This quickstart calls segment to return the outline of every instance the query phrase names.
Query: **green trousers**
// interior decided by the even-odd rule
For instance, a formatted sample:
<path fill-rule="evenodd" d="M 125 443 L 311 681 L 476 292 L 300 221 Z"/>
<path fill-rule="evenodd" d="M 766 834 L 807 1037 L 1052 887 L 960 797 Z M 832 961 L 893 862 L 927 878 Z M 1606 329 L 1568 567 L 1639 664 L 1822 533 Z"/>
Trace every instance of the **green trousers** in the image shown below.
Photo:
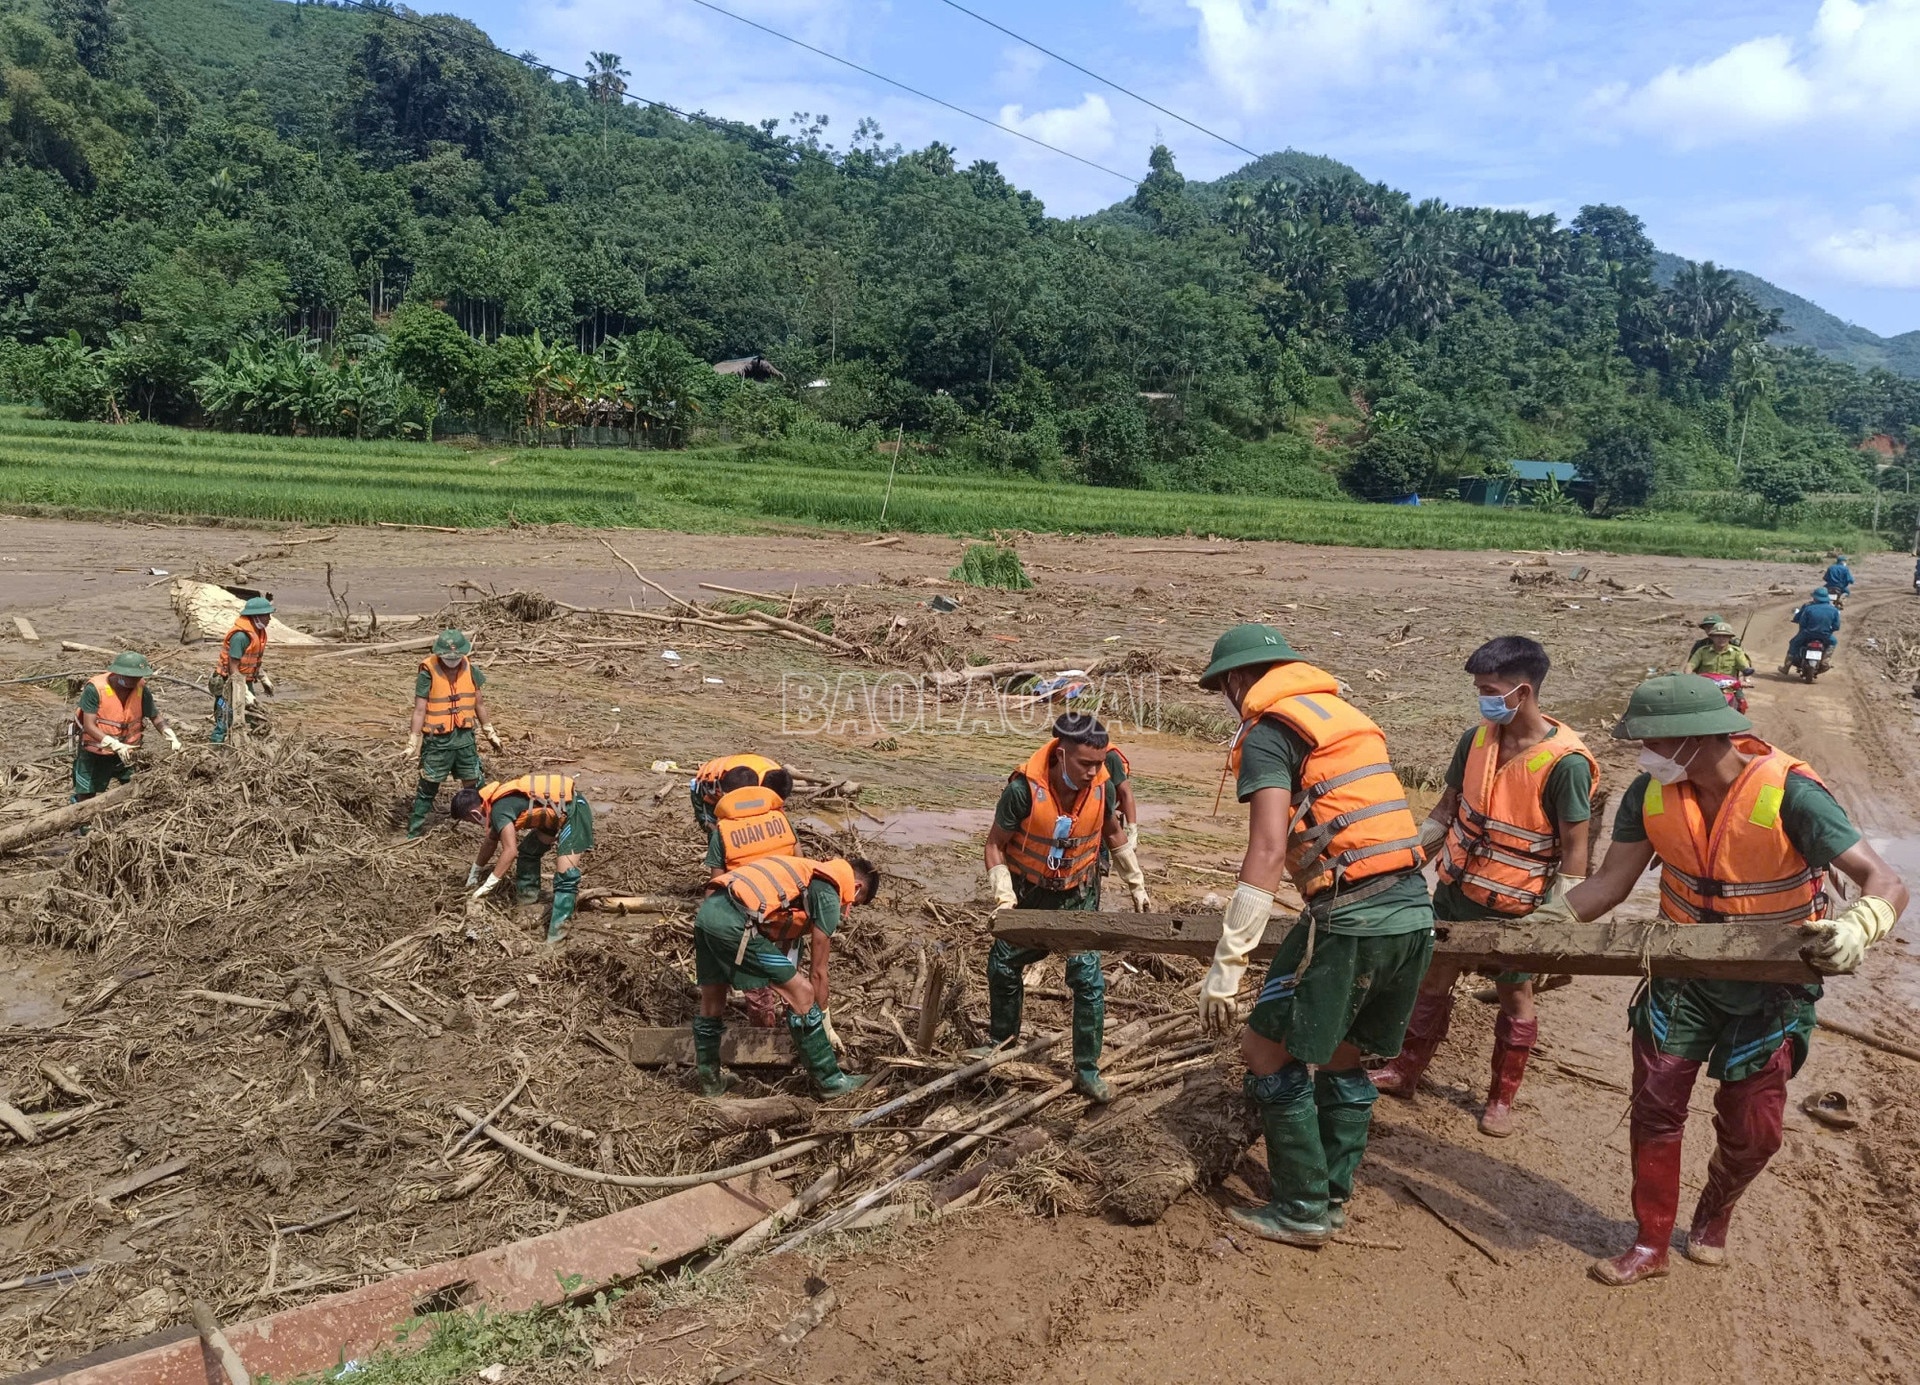
<path fill-rule="evenodd" d="M 102 793 L 115 782 L 128 783 L 132 776 L 131 767 L 125 764 L 115 754 L 97 754 L 76 746 L 73 765 L 71 802 L 77 803 Z"/>

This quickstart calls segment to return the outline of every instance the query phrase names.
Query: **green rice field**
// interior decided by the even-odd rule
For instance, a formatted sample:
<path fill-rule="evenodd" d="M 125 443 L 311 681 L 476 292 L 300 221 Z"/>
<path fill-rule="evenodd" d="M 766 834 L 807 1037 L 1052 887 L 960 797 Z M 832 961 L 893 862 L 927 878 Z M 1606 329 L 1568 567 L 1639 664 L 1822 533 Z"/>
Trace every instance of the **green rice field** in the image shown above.
<path fill-rule="evenodd" d="M 878 530 L 888 473 L 766 460 L 764 444 L 749 462 L 733 447 L 642 453 L 614 449 L 471 451 L 436 445 L 272 438 L 141 425 L 65 424 L 30 418 L 20 409 L 0 409 L 0 509 L 78 517 L 129 515 L 328 524 L 401 523 L 478 527 L 510 523 L 735 531 L 795 524 L 845 530 Z M 1856 529 L 1770 530 L 1707 523 L 1685 514 L 1607 521 L 1433 502 L 1419 507 L 1087 487 L 994 476 L 900 474 L 887 507 L 885 529 L 974 536 L 1005 530 L 1161 536 L 1194 534 L 1380 548 L 1570 549 L 1730 558 L 1795 559 L 1838 548 L 1869 551 L 1881 546 Z"/>

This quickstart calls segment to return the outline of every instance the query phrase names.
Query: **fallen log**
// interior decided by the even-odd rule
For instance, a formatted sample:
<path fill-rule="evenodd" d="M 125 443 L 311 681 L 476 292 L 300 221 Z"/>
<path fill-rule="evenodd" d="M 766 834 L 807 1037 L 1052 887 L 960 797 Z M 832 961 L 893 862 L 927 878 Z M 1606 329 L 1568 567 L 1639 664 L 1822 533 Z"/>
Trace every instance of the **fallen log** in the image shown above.
<path fill-rule="evenodd" d="M 675 896 L 647 895 L 608 895 L 581 899 L 581 904 L 586 910 L 624 915 L 631 914 L 659 914 L 690 906 L 691 901 Z"/>
<path fill-rule="evenodd" d="M 791 1039 L 784 1029 L 765 1029 L 729 1024 L 722 1041 L 720 1061 L 730 1067 L 789 1066 L 795 1060 Z M 666 1027 L 641 1029 L 630 1042 L 627 1056 L 636 1067 L 659 1067 L 669 1064 L 692 1065 L 695 1060 L 691 1028 Z"/>
<path fill-rule="evenodd" d="M 1799 956 L 1806 939 L 1793 924 L 1707 924 L 1680 926 L 1645 920 L 1609 920 L 1587 923 L 1545 924 L 1478 922 L 1436 923 L 1435 961 L 1459 967 L 1582 975 L 1651 976 L 1805 984 L 1820 980 Z M 1127 951 L 1211 958 L 1220 935 L 1220 916 L 1212 913 L 1092 913 L 1016 909 L 994 917 L 993 933 L 1015 946 L 1033 946 L 1068 954 L 1089 950 Z M 1270 960 L 1293 920 L 1281 917 L 1270 922 L 1265 938 L 1253 951 L 1253 961 Z"/>
<path fill-rule="evenodd" d="M 311 645 L 305 647 L 314 651 L 312 657 L 314 661 L 346 658 L 351 656 L 423 651 L 431 648 L 438 635 L 427 635 L 402 640 L 370 644 L 338 645 L 319 646 Z"/>
<path fill-rule="evenodd" d="M 814 1103 L 793 1096 L 777 1095 L 763 1098 L 737 1098 L 712 1100 L 706 1104 L 705 1113 L 711 1117 L 714 1124 L 732 1132 L 806 1124 L 812 1120 L 816 1109 Z"/>
<path fill-rule="evenodd" d="M 74 828 L 104 814 L 131 803 L 135 796 L 130 786 L 117 785 L 100 795 L 0 830 L 0 853 L 12 851 Z"/>

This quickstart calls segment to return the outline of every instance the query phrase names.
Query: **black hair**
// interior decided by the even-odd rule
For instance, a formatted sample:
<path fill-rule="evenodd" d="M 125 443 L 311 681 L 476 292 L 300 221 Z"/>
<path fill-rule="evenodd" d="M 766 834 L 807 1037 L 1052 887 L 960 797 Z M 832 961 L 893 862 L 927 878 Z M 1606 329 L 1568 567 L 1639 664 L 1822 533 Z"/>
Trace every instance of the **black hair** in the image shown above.
<path fill-rule="evenodd" d="M 724 794 L 738 789 L 758 786 L 760 782 L 759 774 L 749 766 L 735 766 L 724 773 L 717 782 L 719 793 Z"/>
<path fill-rule="evenodd" d="M 465 820 L 473 810 L 481 805 L 482 801 L 479 791 L 472 786 L 463 786 L 455 792 L 450 807 L 450 816 L 455 820 Z"/>
<path fill-rule="evenodd" d="M 856 856 L 848 858 L 848 864 L 852 867 L 857 879 L 866 879 L 869 883 L 867 902 L 871 902 L 878 897 L 881 881 L 881 874 L 878 868 L 865 858 Z"/>
<path fill-rule="evenodd" d="M 1077 744 L 1100 750 L 1106 750 L 1111 742 L 1108 731 L 1091 713 L 1070 711 L 1061 714 L 1054 722 L 1052 728 L 1053 735 L 1060 741 Z"/>
<path fill-rule="evenodd" d="M 1542 686 L 1550 668 L 1550 662 L 1545 648 L 1537 641 L 1527 637 L 1510 635 L 1498 637 L 1483 644 L 1469 656 L 1464 670 L 1472 676 L 1510 678 L 1530 684 L 1536 691 Z"/>
<path fill-rule="evenodd" d="M 791 770 L 780 767 L 767 771 L 761 778 L 761 784 L 784 800 L 792 796 L 793 786 L 793 778 Z"/>

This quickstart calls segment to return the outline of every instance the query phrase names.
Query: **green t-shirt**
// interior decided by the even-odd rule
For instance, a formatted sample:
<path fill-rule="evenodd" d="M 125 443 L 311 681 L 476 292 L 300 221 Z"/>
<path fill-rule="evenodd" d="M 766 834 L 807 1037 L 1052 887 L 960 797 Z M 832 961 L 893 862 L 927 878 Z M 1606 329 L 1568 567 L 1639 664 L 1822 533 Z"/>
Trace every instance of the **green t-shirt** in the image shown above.
<path fill-rule="evenodd" d="M 97 688 L 89 683 L 82 688 L 79 699 L 79 709 L 83 712 L 97 715 L 100 709 L 100 696 Z M 142 717 L 146 720 L 152 720 L 158 717 L 156 706 L 151 689 L 143 684 L 142 689 Z"/>
<path fill-rule="evenodd" d="M 1741 675 L 1753 672 L 1754 665 L 1750 657 L 1738 644 L 1731 645 L 1724 651 L 1716 651 L 1709 645 L 1705 647 L 1696 647 L 1689 657 L 1686 667 L 1686 672 L 1702 674 Z"/>
<path fill-rule="evenodd" d="M 228 637 L 227 650 L 230 660 L 237 663 L 244 655 L 252 640 L 252 635 L 242 630 L 236 630 Z"/>
<path fill-rule="evenodd" d="M 1130 776 L 1126 763 L 1119 751 L 1110 749 L 1105 758 L 1105 766 L 1108 772 L 1110 782 L 1116 786 L 1127 781 Z"/>
<path fill-rule="evenodd" d="M 1797 772 L 1788 775 L 1781 805 L 1781 823 L 1793 848 L 1816 870 L 1826 868 L 1834 859 L 1862 840 L 1862 835 L 1824 786 Z M 1620 842 L 1642 842 L 1648 840 L 1642 811 L 1650 776 L 1643 773 L 1631 783 L 1615 817 L 1612 838 Z"/>
<path fill-rule="evenodd" d="M 497 833 L 508 827 L 514 826 L 519 818 L 531 805 L 530 796 L 523 794 L 507 794 L 496 800 L 492 805 L 488 821 L 489 828 Z"/>
<path fill-rule="evenodd" d="M 1557 828 L 1590 820 L 1591 814 L 1592 770 L 1585 757 L 1569 753 L 1556 762 L 1542 788 L 1541 805 L 1549 821 Z M 1462 893 L 1458 887 L 1443 880 L 1436 883 L 1433 900 L 1436 918 L 1446 921 L 1471 921 L 1499 917 Z M 1479 727 L 1469 729 L 1460 739 L 1446 775 L 1446 786 L 1456 792 L 1463 792 L 1467 759 Z M 1558 733 L 1558 727 L 1550 729 L 1549 740 Z"/>
<path fill-rule="evenodd" d="M 1358 902 L 1337 905 L 1320 926 L 1329 934 L 1359 936 L 1387 936 L 1429 930 L 1435 917 L 1424 879 L 1418 870 L 1408 870 L 1393 886 Z M 1261 789 L 1278 788 L 1291 794 L 1309 751 L 1308 744 L 1287 725 L 1265 718 L 1248 731 L 1243 741 L 1236 789 L 1239 800 L 1245 802 Z"/>
<path fill-rule="evenodd" d="M 432 689 L 432 678 L 430 672 L 423 666 L 417 673 L 414 696 L 421 699 L 429 697 Z M 484 673 L 477 664 L 470 664 L 475 689 L 484 688 L 486 680 Z"/>

